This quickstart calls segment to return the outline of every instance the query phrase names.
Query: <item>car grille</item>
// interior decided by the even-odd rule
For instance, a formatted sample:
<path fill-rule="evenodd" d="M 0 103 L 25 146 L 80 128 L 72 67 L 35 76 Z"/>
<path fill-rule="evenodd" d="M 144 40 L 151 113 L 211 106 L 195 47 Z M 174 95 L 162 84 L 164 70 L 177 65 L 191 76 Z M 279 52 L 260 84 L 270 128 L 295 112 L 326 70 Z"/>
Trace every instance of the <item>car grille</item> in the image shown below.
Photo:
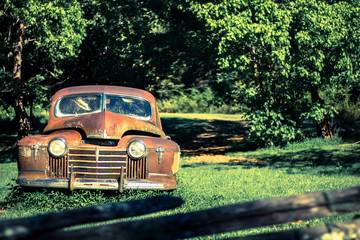
<path fill-rule="evenodd" d="M 146 179 L 146 158 L 139 160 L 133 160 L 127 157 L 126 149 L 116 150 L 110 147 L 90 147 L 86 148 L 80 147 L 82 148 L 75 148 L 69 149 L 68 155 L 61 158 L 54 158 L 50 157 L 49 162 L 49 169 L 50 167 L 49 176 L 52 177 L 59 177 L 68 178 L 71 167 L 75 178 L 98 179 L 114 179 L 118 180 L 123 170 L 126 179 Z"/>
<path fill-rule="evenodd" d="M 139 160 L 134 160 L 130 158 L 128 158 L 128 162 L 127 167 L 128 165 L 127 178 L 130 179 L 145 179 L 146 177 L 146 158 L 143 158 Z"/>
<path fill-rule="evenodd" d="M 69 177 L 68 172 L 68 157 L 67 155 L 61 158 L 55 158 L 50 156 L 49 161 L 49 169 L 48 176 L 50 177 L 63 178 L 67 178 Z"/>

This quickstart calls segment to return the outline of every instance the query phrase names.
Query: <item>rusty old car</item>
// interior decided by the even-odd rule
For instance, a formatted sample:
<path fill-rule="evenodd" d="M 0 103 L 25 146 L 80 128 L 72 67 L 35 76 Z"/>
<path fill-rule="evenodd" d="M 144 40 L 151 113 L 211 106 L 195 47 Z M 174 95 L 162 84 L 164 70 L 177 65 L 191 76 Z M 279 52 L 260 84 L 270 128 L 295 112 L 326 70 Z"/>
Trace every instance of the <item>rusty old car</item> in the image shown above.
<path fill-rule="evenodd" d="M 18 162 L 18 175 L 17 182 L 20 186 L 78 189 L 96 189 L 117 190 L 121 191 L 125 189 L 148 189 L 171 190 L 177 187 L 176 177 L 179 167 L 180 149 L 177 143 L 171 140 L 163 131 L 156 101 L 152 94 L 146 91 L 128 87 L 95 85 L 71 87 L 60 90 L 53 96 L 51 104 L 48 123 L 44 130 L 42 135 L 27 136 L 18 142 L 19 157 Z"/>

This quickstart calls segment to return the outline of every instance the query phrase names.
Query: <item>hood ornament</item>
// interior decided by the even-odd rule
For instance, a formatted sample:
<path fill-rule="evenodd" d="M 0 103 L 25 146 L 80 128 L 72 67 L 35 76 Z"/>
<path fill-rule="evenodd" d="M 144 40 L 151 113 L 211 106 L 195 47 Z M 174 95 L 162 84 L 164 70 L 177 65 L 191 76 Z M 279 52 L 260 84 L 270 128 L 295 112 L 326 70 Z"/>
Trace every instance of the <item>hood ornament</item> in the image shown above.
<path fill-rule="evenodd" d="M 160 146 L 155 149 L 155 150 L 158 154 L 158 164 L 162 163 L 161 162 L 162 156 L 165 151 L 166 150 L 162 147 Z"/>

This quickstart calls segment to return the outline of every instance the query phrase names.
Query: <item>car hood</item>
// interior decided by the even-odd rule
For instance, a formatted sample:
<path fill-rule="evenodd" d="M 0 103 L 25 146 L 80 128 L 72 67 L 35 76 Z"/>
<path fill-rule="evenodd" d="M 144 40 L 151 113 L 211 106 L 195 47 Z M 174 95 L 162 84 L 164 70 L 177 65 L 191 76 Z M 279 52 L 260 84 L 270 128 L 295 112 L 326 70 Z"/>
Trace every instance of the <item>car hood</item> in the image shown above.
<path fill-rule="evenodd" d="M 103 112 L 96 113 L 74 117 L 59 118 L 51 122 L 45 127 L 44 132 L 50 132 L 61 129 L 79 129 L 83 130 L 88 138 L 96 138 L 119 139 L 123 136 L 125 132 L 141 134 L 141 133 L 164 137 L 166 136 L 163 131 L 152 123 L 150 122 L 133 118 L 105 111 Z"/>

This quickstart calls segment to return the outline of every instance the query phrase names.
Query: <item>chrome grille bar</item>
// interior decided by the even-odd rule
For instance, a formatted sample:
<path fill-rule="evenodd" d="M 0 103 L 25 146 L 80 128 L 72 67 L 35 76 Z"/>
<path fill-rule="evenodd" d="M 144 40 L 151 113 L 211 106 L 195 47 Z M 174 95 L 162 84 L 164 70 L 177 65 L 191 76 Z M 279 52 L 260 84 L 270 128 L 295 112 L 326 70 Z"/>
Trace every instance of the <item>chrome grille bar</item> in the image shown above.
<path fill-rule="evenodd" d="M 73 148 L 69 149 L 69 164 L 72 164 L 75 178 L 85 178 L 108 179 L 115 179 L 119 178 L 121 173 L 122 168 L 126 173 L 127 157 L 126 150 L 112 147 L 101 147 L 97 146 L 95 147 L 85 147 Z"/>

